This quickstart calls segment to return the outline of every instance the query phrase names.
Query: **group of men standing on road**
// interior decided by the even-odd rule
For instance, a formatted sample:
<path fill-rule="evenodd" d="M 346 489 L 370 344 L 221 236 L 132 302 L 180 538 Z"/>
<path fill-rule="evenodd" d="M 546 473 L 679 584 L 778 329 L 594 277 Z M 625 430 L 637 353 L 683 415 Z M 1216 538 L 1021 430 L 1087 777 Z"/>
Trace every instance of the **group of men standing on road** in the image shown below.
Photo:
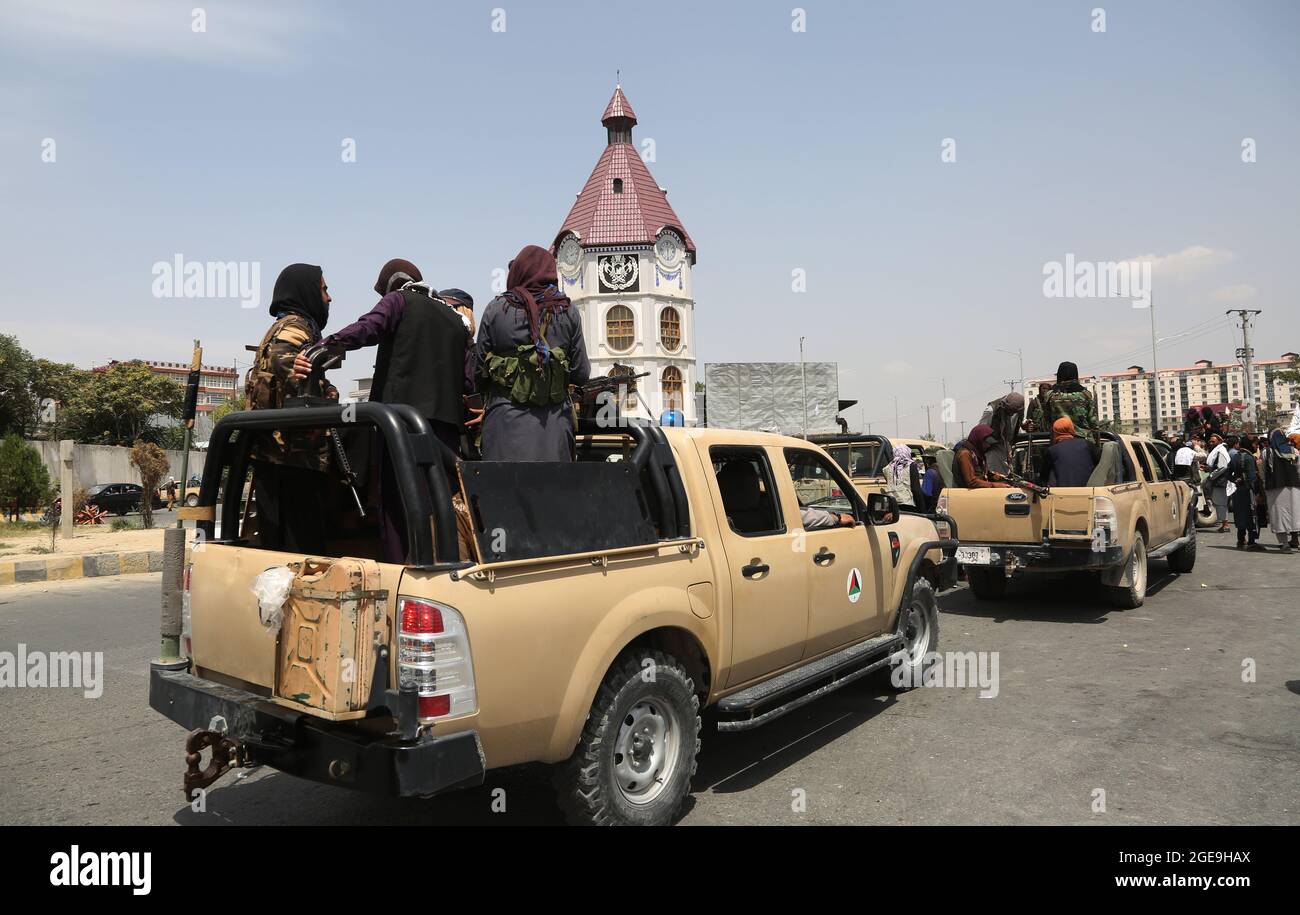
<path fill-rule="evenodd" d="M 280 408 L 292 397 L 338 399 L 338 391 L 326 381 L 321 367 L 338 363 L 345 353 L 370 346 L 378 346 L 370 401 L 411 406 L 428 421 L 435 436 L 460 458 L 477 449 L 489 461 L 572 461 L 575 436 L 569 386 L 587 381 L 591 374 L 579 314 L 558 288 L 556 260 L 548 250 L 529 244 L 510 262 L 505 292 L 491 300 L 476 327 L 471 296 L 458 288 L 436 290 L 412 261 L 394 258 L 382 266 L 374 288 L 380 299 L 372 309 L 341 330 L 324 336 L 332 300 L 320 266 L 305 264 L 287 266 L 276 280 L 270 310 L 275 321 L 262 339 L 245 383 L 249 409 Z M 320 473 L 330 465 L 330 444 L 323 434 L 275 432 L 259 436 L 252 450 L 260 542 L 266 548 L 319 553 L 325 522 Z M 391 467 L 379 456 L 380 535 L 386 560 L 400 561 L 406 550 L 397 485 Z"/>

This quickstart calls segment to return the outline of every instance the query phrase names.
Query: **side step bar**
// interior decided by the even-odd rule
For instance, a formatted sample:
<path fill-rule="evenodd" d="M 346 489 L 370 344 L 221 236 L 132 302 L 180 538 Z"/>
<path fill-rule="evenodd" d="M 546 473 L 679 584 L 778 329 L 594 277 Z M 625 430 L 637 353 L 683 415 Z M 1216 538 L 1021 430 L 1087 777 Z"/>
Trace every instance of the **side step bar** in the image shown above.
<path fill-rule="evenodd" d="M 1188 544 L 1193 539 L 1189 536 L 1183 536 L 1148 552 L 1148 559 L 1155 559 L 1164 558 Z"/>
<path fill-rule="evenodd" d="M 726 697 L 717 704 L 719 719 L 716 726 L 720 732 L 744 731 L 763 725 L 846 685 L 887 666 L 892 655 L 905 644 L 899 634 L 888 634 L 864 641 Z"/>

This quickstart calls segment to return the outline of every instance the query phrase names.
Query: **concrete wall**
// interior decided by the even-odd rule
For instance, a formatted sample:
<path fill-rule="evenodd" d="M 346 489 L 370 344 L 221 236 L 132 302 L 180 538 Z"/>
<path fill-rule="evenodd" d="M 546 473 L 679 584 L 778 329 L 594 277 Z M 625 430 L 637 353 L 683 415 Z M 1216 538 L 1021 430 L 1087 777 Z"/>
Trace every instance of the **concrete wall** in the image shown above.
<path fill-rule="evenodd" d="M 139 474 L 129 461 L 129 448 L 123 447 L 76 444 L 74 448 L 74 469 L 80 486 L 87 488 L 98 483 L 140 483 Z M 30 445 L 38 450 L 53 482 L 57 485 L 61 475 L 58 461 L 59 447 L 58 441 L 28 441 Z M 164 451 L 170 463 L 169 474 L 175 477 L 178 483 L 182 480 L 181 464 L 183 451 Z M 189 476 L 201 475 L 204 463 L 205 452 L 191 451 L 189 461 Z"/>

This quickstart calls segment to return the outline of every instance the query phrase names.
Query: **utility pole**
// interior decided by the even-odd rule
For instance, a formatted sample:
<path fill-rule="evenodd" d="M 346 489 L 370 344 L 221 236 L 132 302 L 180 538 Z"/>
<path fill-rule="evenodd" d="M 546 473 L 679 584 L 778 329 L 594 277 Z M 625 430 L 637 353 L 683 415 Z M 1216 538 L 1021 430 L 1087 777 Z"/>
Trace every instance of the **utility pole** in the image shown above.
<path fill-rule="evenodd" d="M 1010 380 L 1004 379 L 1003 382 L 1008 384 L 1011 392 L 1015 391 L 1016 382 L 1014 379 Z"/>
<path fill-rule="evenodd" d="M 964 431 L 965 421 L 960 421 L 961 432 L 961 436 L 964 441 L 966 436 Z"/>
<path fill-rule="evenodd" d="M 799 340 L 801 380 L 803 409 L 803 437 L 807 440 L 808 434 L 807 398 L 806 385 L 806 376 L 804 362 L 804 342 L 806 338 L 801 336 Z"/>
<path fill-rule="evenodd" d="M 927 418 L 927 434 L 930 439 L 933 439 L 933 435 L 931 423 L 931 407 L 928 403 L 925 407 Z"/>
<path fill-rule="evenodd" d="M 1152 434 L 1155 435 L 1161 424 L 1161 395 L 1158 371 L 1156 330 L 1154 316 L 1154 289 L 1152 289 L 1149 298 L 1152 352 L 1152 371 L 1154 391 L 1152 406 Z"/>
<path fill-rule="evenodd" d="M 1263 313 L 1258 309 L 1225 310 L 1225 314 L 1239 314 L 1242 324 L 1243 346 L 1237 352 L 1238 358 L 1242 360 L 1245 374 L 1245 413 L 1243 419 L 1243 426 L 1248 425 L 1253 433 L 1257 420 L 1257 405 L 1254 391 L 1253 368 L 1253 351 L 1250 344 L 1250 330 L 1251 316 Z"/>
<path fill-rule="evenodd" d="M 895 417 L 895 427 L 896 437 L 900 435 L 899 428 L 899 416 L 898 399 L 897 395 L 894 395 Z"/>
<path fill-rule="evenodd" d="M 1019 348 L 1015 351 L 999 349 L 997 351 L 1010 355 L 1017 355 L 1019 362 L 1019 381 L 1023 395 L 1025 392 L 1025 379 L 1023 363 L 1023 348 Z M 1014 383 L 1009 381 L 1007 383 L 1012 385 L 1012 390 L 1015 391 Z"/>

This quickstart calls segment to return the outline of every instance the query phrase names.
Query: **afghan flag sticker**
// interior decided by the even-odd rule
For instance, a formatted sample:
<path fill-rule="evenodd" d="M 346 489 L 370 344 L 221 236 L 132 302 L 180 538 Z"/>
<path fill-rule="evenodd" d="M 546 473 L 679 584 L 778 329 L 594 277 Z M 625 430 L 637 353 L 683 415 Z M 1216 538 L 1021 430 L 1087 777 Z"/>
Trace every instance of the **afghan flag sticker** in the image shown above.
<path fill-rule="evenodd" d="M 850 603 L 857 603 L 862 593 L 861 576 L 859 570 L 855 567 L 850 570 L 847 581 L 847 595 Z"/>

